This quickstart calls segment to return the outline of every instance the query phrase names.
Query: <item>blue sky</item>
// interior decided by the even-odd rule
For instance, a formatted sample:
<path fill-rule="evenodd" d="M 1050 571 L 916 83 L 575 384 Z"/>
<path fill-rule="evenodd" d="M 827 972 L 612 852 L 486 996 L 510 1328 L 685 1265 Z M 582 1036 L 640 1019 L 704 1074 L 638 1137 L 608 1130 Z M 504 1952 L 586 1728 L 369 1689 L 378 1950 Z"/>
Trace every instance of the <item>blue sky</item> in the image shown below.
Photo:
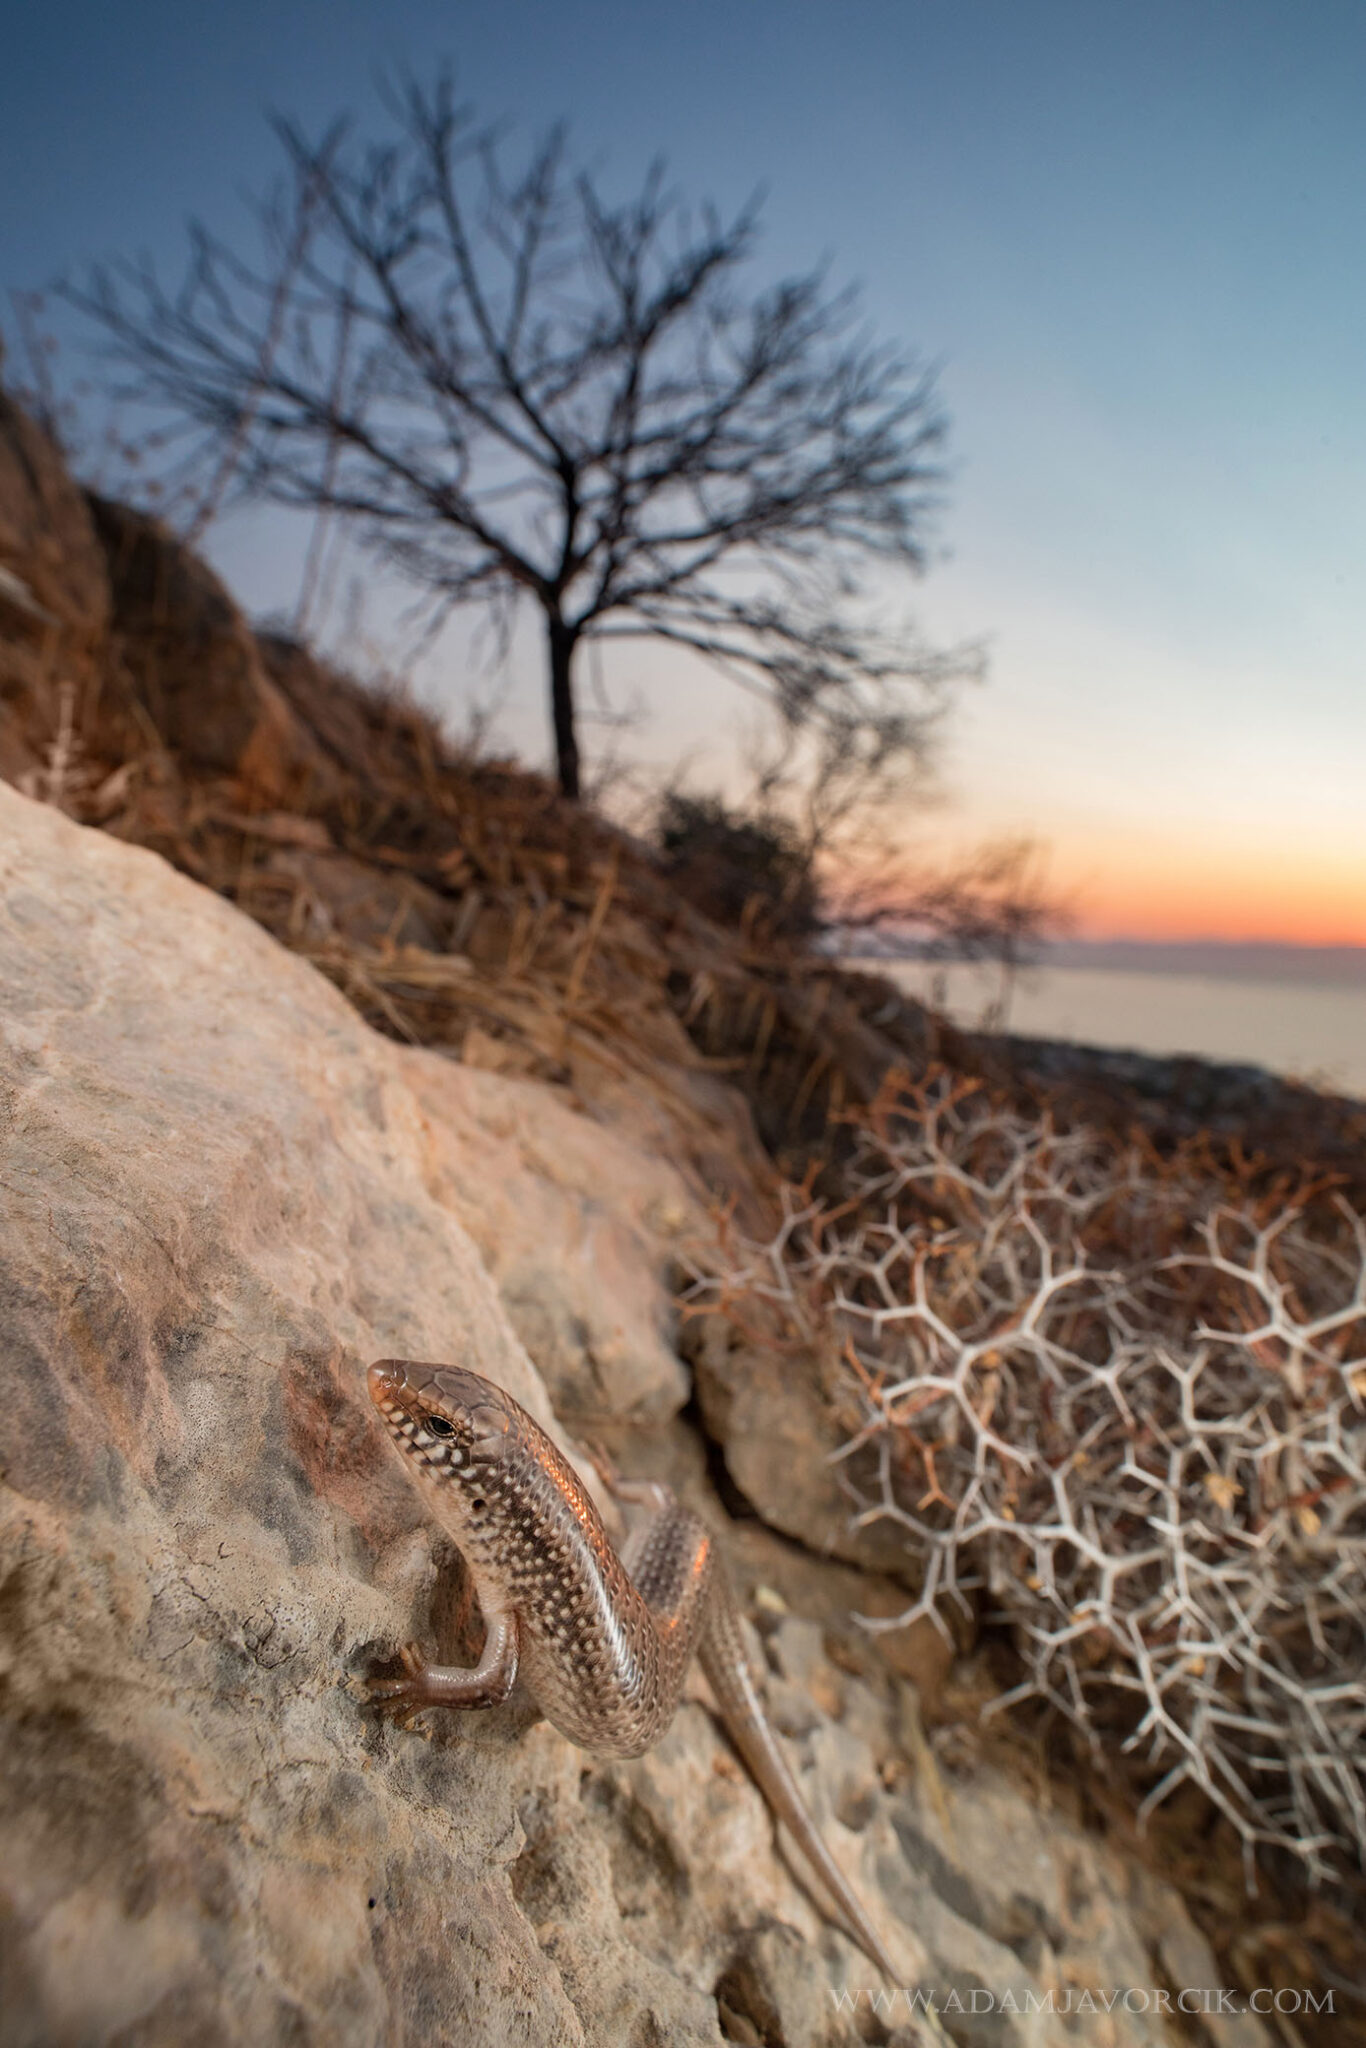
<path fill-rule="evenodd" d="M 563 115 L 609 187 L 627 192 L 661 149 L 682 192 L 734 209 L 760 184 L 769 192 L 758 275 L 775 277 L 829 256 L 834 278 L 859 280 L 873 325 L 934 361 L 952 423 L 950 501 L 915 608 L 937 637 L 989 636 L 992 678 L 959 707 L 945 757 L 945 802 L 917 827 L 926 848 L 1022 829 L 1051 841 L 1054 873 L 1091 930 L 1366 941 L 1366 689 L 1366 489 L 1366 10 L 1359 4 L 988 0 L 729 0 L 729 4 L 407 4 L 61 5 L 10 21 L 0 101 L 0 287 L 31 287 L 92 257 L 149 249 L 174 273 L 191 212 L 231 235 L 279 161 L 263 115 L 272 106 L 320 126 L 345 106 L 372 118 L 376 67 L 454 58 L 468 98 L 529 136 Z M 726 770 L 725 688 L 636 655 L 635 680 L 670 684 L 640 747 L 657 762 L 688 750 L 702 782 Z M 216 530 L 209 550 L 249 608 L 288 606 L 299 556 L 256 516 Z M 503 729 L 533 758 L 545 749 L 535 644 L 515 650 Z M 457 635 L 423 674 L 427 691 L 453 705 L 469 675 L 468 643 Z"/>

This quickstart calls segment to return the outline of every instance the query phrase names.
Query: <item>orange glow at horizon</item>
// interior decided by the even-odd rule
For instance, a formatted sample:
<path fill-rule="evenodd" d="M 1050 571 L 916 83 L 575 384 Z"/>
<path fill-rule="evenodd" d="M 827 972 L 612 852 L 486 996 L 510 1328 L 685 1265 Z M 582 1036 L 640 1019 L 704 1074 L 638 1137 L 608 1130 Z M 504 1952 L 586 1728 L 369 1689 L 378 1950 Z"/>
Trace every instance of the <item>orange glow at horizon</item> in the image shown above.
<path fill-rule="evenodd" d="M 1318 845 L 1289 850 L 1283 847 L 1201 843 L 1194 833 L 1145 836 L 1089 830 L 1060 831 L 1050 842 L 1040 835 L 1040 858 L 1035 872 L 1045 894 L 1070 913 L 1069 935 L 1090 939 L 1118 938 L 1153 941 L 1261 942 L 1313 946 L 1366 946 L 1366 828 L 1360 849 Z M 957 864 L 947 851 L 939 864 L 930 858 L 913 864 L 919 872 Z"/>
<path fill-rule="evenodd" d="M 1077 936 L 1166 940 L 1259 941 L 1321 946 L 1366 946 L 1366 858 L 1351 862 L 1326 858 L 1320 850 L 1292 853 L 1258 848 L 1255 854 L 1226 848 L 1149 849 L 1135 861 L 1132 848 L 1107 849 L 1108 858 L 1075 846 L 1058 848 L 1049 869 L 1054 885 L 1073 910 Z"/>

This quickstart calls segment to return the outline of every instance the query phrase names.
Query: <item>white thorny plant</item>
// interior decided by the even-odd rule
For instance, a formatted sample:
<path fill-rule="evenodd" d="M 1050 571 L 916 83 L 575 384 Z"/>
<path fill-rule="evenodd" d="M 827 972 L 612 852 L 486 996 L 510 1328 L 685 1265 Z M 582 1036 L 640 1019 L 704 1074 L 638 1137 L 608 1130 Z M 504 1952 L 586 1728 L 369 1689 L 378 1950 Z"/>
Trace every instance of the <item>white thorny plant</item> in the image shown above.
<path fill-rule="evenodd" d="M 742 1305 L 763 1301 L 790 1338 L 839 1348 L 851 1434 L 838 1455 L 862 1524 L 894 1522 L 925 1567 L 921 1597 L 877 1629 L 897 1627 L 972 1593 L 1013 1624 L 1026 1675 L 992 1709 L 1037 1696 L 1053 1703 L 1096 1743 L 1113 1729 L 1146 1766 L 1145 1814 L 1186 1782 L 1198 1785 L 1240 1833 L 1249 1867 L 1258 1842 L 1293 1850 L 1320 1877 L 1346 1857 L 1366 1864 L 1366 1223 L 1331 1187 L 1273 1188 L 1188 1153 L 1171 1161 L 1086 1130 L 1066 1132 L 995 1104 L 981 1087 L 944 1075 L 892 1088 L 856 1134 L 847 1201 L 832 1210 L 789 1193 L 783 1226 L 769 1245 L 731 1245 L 721 1273 L 697 1274 L 686 1301 L 746 1319 Z"/>

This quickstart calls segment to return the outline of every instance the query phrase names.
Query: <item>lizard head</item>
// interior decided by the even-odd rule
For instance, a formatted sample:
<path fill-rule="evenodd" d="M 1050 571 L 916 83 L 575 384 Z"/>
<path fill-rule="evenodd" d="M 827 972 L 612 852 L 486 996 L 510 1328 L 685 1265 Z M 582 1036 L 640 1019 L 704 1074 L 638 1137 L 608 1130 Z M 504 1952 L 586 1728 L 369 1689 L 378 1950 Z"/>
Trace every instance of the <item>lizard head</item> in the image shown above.
<path fill-rule="evenodd" d="M 367 1372 L 369 1396 L 400 1451 L 422 1479 L 442 1487 L 444 1481 L 464 1496 L 465 1507 L 476 1516 L 482 1513 L 481 1479 L 493 1476 L 518 1438 L 519 1407 L 502 1389 L 472 1371 L 459 1367 L 389 1359 L 372 1363 Z"/>

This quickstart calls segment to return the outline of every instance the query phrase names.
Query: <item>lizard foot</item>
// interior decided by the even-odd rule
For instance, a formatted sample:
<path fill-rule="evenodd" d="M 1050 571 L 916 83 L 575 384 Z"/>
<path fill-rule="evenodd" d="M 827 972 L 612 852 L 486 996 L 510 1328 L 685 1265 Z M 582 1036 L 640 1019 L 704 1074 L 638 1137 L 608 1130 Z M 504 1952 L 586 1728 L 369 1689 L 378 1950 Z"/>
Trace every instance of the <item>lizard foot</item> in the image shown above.
<path fill-rule="evenodd" d="M 406 1722 L 425 1707 L 434 1703 L 426 1693 L 425 1682 L 430 1666 L 419 1645 L 413 1641 L 401 1645 L 399 1655 L 404 1667 L 404 1676 L 372 1676 L 365 1680 L 367 1702 L 401 1722 Z"/>
<path fill-rule="evenodd" d="M 489 1621 L 480 1663 L 474 1667 L 440 1665 L 429 1662 L 416 1642 L 404 1643 L 399 1654 L 404 1667 L 404 1676 L 370 1678 L 368 1685 L 369 1701 L 403 1720 L 425 1708 L 438 1706 L 474 1709 L 503 1704 L 512 1691 L 518 1669 L 518 1636 L 514 1617 L 500 1614 Z"/>

